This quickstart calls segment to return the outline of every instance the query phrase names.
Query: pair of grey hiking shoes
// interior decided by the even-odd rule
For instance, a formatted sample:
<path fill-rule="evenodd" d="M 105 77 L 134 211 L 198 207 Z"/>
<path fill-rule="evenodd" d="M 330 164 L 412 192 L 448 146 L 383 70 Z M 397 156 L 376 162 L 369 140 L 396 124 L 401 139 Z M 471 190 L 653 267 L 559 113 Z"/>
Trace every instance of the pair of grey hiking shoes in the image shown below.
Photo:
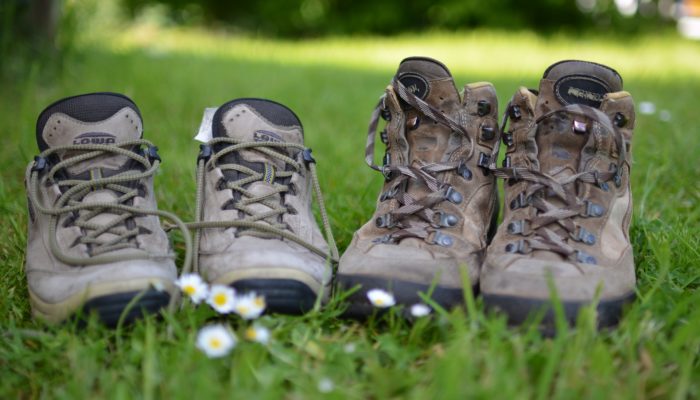
<path fill-rule="evenodd" d="M 152 178 L 161 165 L 156 146 L 143 139 L 143 126 L 139 108 L 127 97 L 112 93 L 93 93 L 60 100 L 46 108 L 39 116 L 36 135 L 41 154 L 27 167 L 26 180 L 30 214 L 26 267 L 31 305 L 35 316 L 53 323 L 95 311 L 101 321 L 111 326 L 137 318 L 145 312 L 156 312 L 177 297 L 175 255 L 158 217 L 170 218 L 183 232 L 186 247 L 183 272 L 193 269 L 213 284 L 230 285 L 241 291 L 254 291 L 265 296 L 269 310 L 296 314 L 312 308 L 318 296 L 327 297 L 332 275 L 332 264 L 338 257 L 322 200 L 311 151 L 303 146 L 303 128 L 295 113 L 279 103 L 258 99 L 238 99 L 220 106 L 212 118 L 209 143 L 202 145 L 197 161 L 195 222 L 185 224 L 176 216 L 157 209 Z M 328 242 L 324 239 L 311 211 L 312 194 L 318 197 Z M 197 231 L 192 245 L 188 227 Z"/>
<path fill-rule="evenodd" d="M 363 316 L 373 312 L 366 292 L 378 288 L 391 292 L 400 304 L 422 303 L 424 294 L 446 309 L 463 303 L 466 281 L 483 294 L 485 305 L 503 310 L 514 324 L 548 304 L 552 291 L 556 290 L 571 321 L 580 307 L 597 299 L 600 326 L 616 324 L 622 306 L 634 294 L 635 276 L 628 230 L 631 213 L 629 158 L 635 107 L 617 72 L 601 65 L 579 61 L 558 62 L 546 71 L 538 92 L 521 87 L 505 109 L 511 127 L 499 126 L 496 92 L 490 83 L 468 84 L 460 95 L 446 66 L 429 58 L 404 59 L 371 118 L 366 155 L 368 163 L 386 178 L 373 218 L 358 231 L 340 262 L 336 276 L 339 289 L 350 290 L 348 315 Z M 95 311 L 107 325 L 161 308 L 174 297 L 176 273 L 173 253 L 157 217 L 171 218 L 190 237 L 178 217 L 156 210 L 152 178 L 160 163 L 155 146 L 142 139 L 142 124 L 138 108 L 126 97 L 108 92 L 67 98 L 48 107 L 38 118 L 37 137 L 41 153 L 27 169 L 30 217 L 26 270 L 34 315 L 58 322 L 79 311 Z M 212 139 L 202 147 L 198 158 L 195 221 L 187 225 L 194 230 L 194 269 L 209 281 L 263 294 L 272 312 L 297 313 L 309 310 L 318 298 L 326 299 L 333 281 L 333 265 L 338 257 L 319 188 L 312 153 L 304 147 L 301 122 L 289 108 L 264 99 L 238 99 L 219 107 L 211 125 Z M 387 145 L 383 166 L 374 165 L 374 142 L 380 117 L 388 121 L 380 139 Z M 504 222 L 497 228 L 498 206 L 497 177 L 506 179 Z M 326 239 L 311 214 L 312 191 L 318 197 Z M 495 167 L 501 139 L 509 148 L 502 168 Z M 542 324 L 552 324 L 552 311 L 545 309 Z M 188 250 L 183 270 L 190 270 Z"/>

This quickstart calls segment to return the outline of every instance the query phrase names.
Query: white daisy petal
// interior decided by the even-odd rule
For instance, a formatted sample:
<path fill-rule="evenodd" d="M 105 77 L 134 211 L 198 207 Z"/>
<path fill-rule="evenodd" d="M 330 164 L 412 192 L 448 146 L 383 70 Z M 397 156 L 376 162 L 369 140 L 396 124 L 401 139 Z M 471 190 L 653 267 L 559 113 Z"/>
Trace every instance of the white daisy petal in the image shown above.
<path fill-rule="evenodd" d="M 226 326 L 219 324 L 204 326 L 197 334 L 196 347 L 205 353 L 208 357 L 213 358 L 222 357 L 226 355 L 235 347 L 237 340 L 234 334 Z"/>
<path fill-rule="evenodd" d="M 246 329 L 245 334 L 245 338 L 251 341 L 257 342 L 263 344 L 267 344 L 270 339 L 270 332 L 267 328 L 257 325 L 253 325 Z"/>
<path fill-rule="evenodd" d="M 418 318 L 423 317 L 429 315 L 432 311 L 430 307 L 422 303 L 416 303 L 418 304 L 413 304 L 410 309 L 410 312 L 412 316 Z"/>
<path fill-rule="evenodd" d="M 328 393 L 334 390 L 334 385 L 333 381 L 329 378 L 325 377 L 321 379 L 320 379 L 318 383 L 318 388 L 319 392 L 324 393 Z"/>
<path fill-rule="evenodd" d="M 396 303 L 394 296 L 390 293 L 384 290 L 380 289 L 372 289 L 367 292 L 367 296 L 370 301 L 375 307 L 382 308 L 387 308 L 395 305 Z"/>
<path fill-rule="evenodd" d="M 262 296 L 258 296 L 254 291 L 240 296 L 236 296 L 232 310 L 246 320 L 256 319 L 262 314 L 266 306 L 265 298 Z"/>
<path fill-rule="evenodd" d="M 234 309 L 236 300 L 234 288 L 222 285 L 212 285 L 207 298 L 207 302 L 213 309 L 222 314 L 231 313 Z"/>
<path fill-rule="evenodd" d="M 207 285 L 198 274 L 191 273 L 193 274 L 183 274 L 174 284 L 186 295 L 190 298 L 193 303 L 198 304 L 203 300 L 206 299 L 209 291 Z"/>

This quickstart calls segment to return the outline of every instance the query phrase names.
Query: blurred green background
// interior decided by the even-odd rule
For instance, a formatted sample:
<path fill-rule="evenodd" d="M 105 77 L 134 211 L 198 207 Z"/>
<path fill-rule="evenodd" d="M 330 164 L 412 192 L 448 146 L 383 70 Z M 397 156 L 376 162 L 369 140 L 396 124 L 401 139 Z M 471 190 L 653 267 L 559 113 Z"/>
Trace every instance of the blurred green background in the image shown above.
<path fill-rule="evenodd" d="M 656 32 L 673 29 L 676 21 L 695 6 L 698 1 L 664 0 L 493 0 L 488 1 L 472 0 L 382 0 L 294 0 L 236 1 L 206 0 L 1 0 L 0 5 L 0 55 L 7 71 L 10 57 L 56 57 L 72 50 L 81 39 L 148 20 L 162 26 L 198 27 L 216 31 L 250 36 L 295 39 L 314 37 L 360 35 L 390 35 L 408 33 L 466 31 L 476 29 L 528 31 L 546 34 L 564 33 L 575 34 L 587 33 L 625 35 L 633 36 L 645 32 Z"/>

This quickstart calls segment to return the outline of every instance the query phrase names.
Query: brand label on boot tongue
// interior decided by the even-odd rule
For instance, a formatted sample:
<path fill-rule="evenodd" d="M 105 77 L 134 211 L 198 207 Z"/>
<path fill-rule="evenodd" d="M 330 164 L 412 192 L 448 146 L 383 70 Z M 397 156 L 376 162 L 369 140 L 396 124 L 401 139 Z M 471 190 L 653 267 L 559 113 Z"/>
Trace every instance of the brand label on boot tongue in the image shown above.
<path fill-rule="evenodd" d="M 281 143 L 285 141 L 277 133 L 267 130 L 258 130 L 254 132 L 253 139 L 257 142 L 274 142 Z"/>
<path fill-rule="evenodd" d="M 611 91 L 605 82 L 595 77 L 586 75 L 568 75 L 557 80 L 554 86 L 555 95 L 560 102 L 565 105 L 574 104 L 581 104 L 593 107 L 599 108 L 605 95 Z"/>
<path fill-rule="evenodd" d="M 114 135 L 102 132 L 88 132 L 76 136 L 73 140 L 73 145 L 99 144 L 103 145 L 113 144 L 116 142 L 116 138 Z"/>
<path fill-rule="evenodd" d="M 405 86 L 408 92 L 412 93 L 412 94 L 421 99 L 425 99 L 429 92 L 429 85 L 426 79 L 419 75 L 414 73 L 405 73 L 399 76 L 399 82 Z"/>

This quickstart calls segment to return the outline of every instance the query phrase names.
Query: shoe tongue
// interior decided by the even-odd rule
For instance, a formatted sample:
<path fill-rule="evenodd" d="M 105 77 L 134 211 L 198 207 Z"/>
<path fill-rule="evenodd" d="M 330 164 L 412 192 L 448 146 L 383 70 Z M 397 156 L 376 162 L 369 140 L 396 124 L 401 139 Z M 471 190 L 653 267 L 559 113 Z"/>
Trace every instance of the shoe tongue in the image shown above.
<path fill-rule="evenodd" d="M 271 142 L 304 144 L 302 124 L 294 112 L 283 105 L 269 100 L 257 99 L 237 99 L 220 106 L 213 117 L 212 137 L 229 137 L 244 142 Z M 239 153 L 243 160 L 255 163 L 271 163 L 283 168 L 284 162 L 254 150 L 244 150 Z M 278 151 L 294 157 L 296 150 L 294 152 L 279 148 Z"/>
<path fill-rule="evenodd" d="M 459 120 L 459 116 L 461 100 L 453 79 L 448 69 L 438 61 L 423 57 L 413 57 L 403 60 L 400 64 L 396 76 L 398 80 L 408 91 L 434 108 L 455 120 Z M 449 151 L 454 149 L 456 141 L 450 141 L 452 134 L 451 129 L 433 123 L 402 99 L 399 101 L 406 114 L 407 120 L 406 139 L 409 145 L 409 151 L 408 158 L 410 162 L 417 160 L 428 162 L 444 162 L 449 156 Z"/>
<path fill-rule="evenodd" d="M 139 109 L 128 97 L 113 93 L 95 93 L 81 95 L 60 100 L 47 107 L 40 115 L 37 122 L 36 133 L 38 148 L 42 151 L 60 146 L 82 144 L 112 144 L 127 141 L 141 139 L 143 132 L 143 125 Z M 75 175 L 96 168 L 118 169 L 126 163 L 128 158 L 124 156 L 109 154 L 105 154 L 68 167 L 68 173 Z M 60 151 L 56 153 L 60 159 L 65 159 L 76 155 L 76 151 Z"/>
<path fill-rule="evenodd" d="M 450 72 L 444 65 L 436 60 L 425 57 L 411 57 L 403 60 L 400 64 L 396 75 L 398 79 L 412 94 L 436 107 L 440 97 L 446 98 L 448 97 L 459 102 L 459 95 Z"/>
<path fill-rule="evenodd" d="M 570 60 L 556 63 L 549 67 L 541 80 L 536 108 L 536 118 L 556 109 L 572 104 L 579 104 L 599 108 L 605 94 L 622 90 L 622 79 L 616 71 L 604 65 L 582 61 Z M 573 128 L 570 116 L 563 116 L 553 115 L 542 121 L 538 129 L 536 139 L 539 153 L 540 171 L 558 176 L 578 173 L 582 149 L 589 140 L 589 132 L 577 133 Z"/>
<path fill-rule="evenodd" d="M 545 114 L 545 107 L 551 109 L 572 104 L 580 104 L 599 108 L 606 93 L 622 91 L 622 79 L 616 71 L 606 66 L 590 62 L 574 60 L 568 60 L 553 64 L 545 71 L 540 86 L 539 96 L 545 103 L 541 105 L 541 111 Z"/>

